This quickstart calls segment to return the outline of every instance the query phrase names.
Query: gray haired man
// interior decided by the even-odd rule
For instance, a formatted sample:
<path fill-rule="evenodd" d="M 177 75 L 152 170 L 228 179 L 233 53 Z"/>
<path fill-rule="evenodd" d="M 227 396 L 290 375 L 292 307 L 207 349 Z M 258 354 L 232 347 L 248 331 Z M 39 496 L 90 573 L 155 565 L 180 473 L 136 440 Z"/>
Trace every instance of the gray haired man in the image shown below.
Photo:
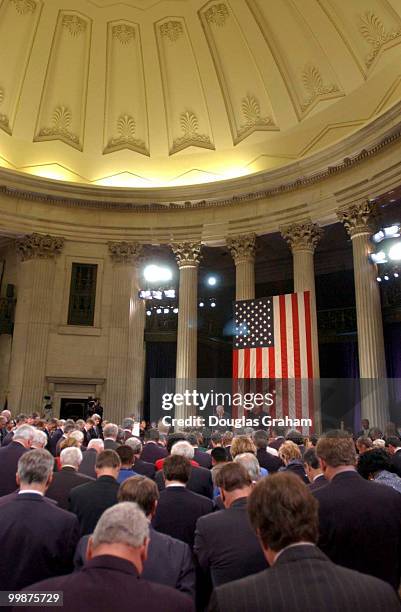
<path fill-rule="evenodd" d="M 47 450 L 37 449 L 23 454 L 18 463 L 17 478 L 19 492 L 5 497 L 0 503 L 0 538 L 1 544 L 0 567 L 0 590 L 19 590 L 41 579 L 64 574 L 73 570 L 73 556 L 79 536 L 79 527 L 77 518 L 72 514 L 61 509 L 44 498 L 45 491 L 52 481 L 54 458 Z"/>
<path fill-rule="evenodd" d="M 194 606 L 190 598 L 170 587 L 150 582 L 140 578 L 147 555 L 149 540 L 149 527 L 147 518 L 135 503 L 123 502 L 106 510 L 101 517 L 89 541 L 87 557 L 87 562 L 81 570 L 70 575 L 43 581 L 30 587 L 28 591 L 62 591 L 64 595 L 63 600 L 63 612 L 87 612 L 92 609 L 98 612 L 109 612 L 114 609 L 123 612 L 132 612 L 133 608 L 139 612 L 193 612 Z"/>

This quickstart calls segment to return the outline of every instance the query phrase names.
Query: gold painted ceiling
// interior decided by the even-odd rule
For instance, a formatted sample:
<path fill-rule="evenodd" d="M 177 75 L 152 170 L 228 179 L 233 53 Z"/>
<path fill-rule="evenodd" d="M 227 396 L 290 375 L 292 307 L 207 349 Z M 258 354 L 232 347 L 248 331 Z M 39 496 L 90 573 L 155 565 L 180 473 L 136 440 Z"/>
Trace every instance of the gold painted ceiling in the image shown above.
<path fill-rule="evenodd" d="M 204 2 L 193 0 L 0 0 L 0 165 L 10 169 L 59 180 L 107 186 L 150 187 L 188 185 L 238 177 L 282 166 L 318 151 L 367 125 L 401 98 L 401 0 L 237 0 Z"/>

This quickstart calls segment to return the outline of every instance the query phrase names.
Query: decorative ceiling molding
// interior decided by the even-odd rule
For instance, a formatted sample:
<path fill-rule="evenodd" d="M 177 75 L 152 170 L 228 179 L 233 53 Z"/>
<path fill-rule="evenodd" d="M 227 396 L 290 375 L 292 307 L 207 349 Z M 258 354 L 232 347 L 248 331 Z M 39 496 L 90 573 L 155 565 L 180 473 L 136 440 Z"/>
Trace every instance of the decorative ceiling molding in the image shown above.
<path fill-rule="evenodd" d="M 386 30 L 385 26 L 379 16 L 371 11 L 366 11 L 363 15 L 359 15 L 359 28 L 362 35 L 371 46 L 372 48 L 365 60 L 367 68 L 369 68 L 383 47 L 388 43 L 401 36 L 401 28 L 390 31 Z"/>
<path fill-rule="evenodd" d="M 12 4 L 14 5 L 16 10 L 19 14 L 24 15 L 28 13 L 33 13 L 36 9 L 36 2 L 33 0 L 11 0 Z"/>
<path fill-rule="evenodd" d="M 141 213 L 152 212 L 162 212 L 181 211 L 188 208 L 199 209 L 227 206 L 237 206 L 243 203 L 266 199 L 293 192 L 318 183 L 326 179 L 350 170 L 359 164 L 382 152 L 385 148 L 401 141 L 401 128 L 390 130 L 389 134 L 383 137 L 376 143 L 370 147 L 363 148 L 360 152 L 351 157 L 344 158 L 342 162 L 327 166 L 318 171 L 312 169 L 308 172 L 304 171 L 301 178 L 282 183 L 272 188 L 250 191 L 224 198 L 212 198 L 205 200 L 187 201 L 183 203 L 173 202 L 162 203 L 158 202 L 147 203 L 121 202 L 112 201 L 105 198 L 101 201 L 99 196 L 93 200 L 52 195 L 44 193 L 35 192 L 5 185 L 0 185 L 0 192 L 10 197 L 32 201 L 44 202 L 56 205 L 77 208 L 102 209 L 116 211 L 128 211 Z M 33 178 L 32 183 L 37 184 L 39 179 Z M 246 176 L 243 185 L 247 184 Z M 0 182 L 2 173 L 0 169 Z M 102 190 L 97 188 L 100 194 Z M 295 166 L 299 167 L 298 161 Z"/>
<path fill-rule="evenodd" d="M 69 32 L 72 37 L 77 37 L 86 31 L 87 25 L 86 21 L 85 21 L 78 16 L 74 14 L 75 15 L 64 15 L 62 21 L 62 26 Z"/>
<path fill-rule="evenodd" d="M 170 151 L 170 155 L 182 150 L 190 146 L 202 147 L 209 149 L 213 149 L 215 148 L 208 135 L 199 133 L 199 121 L 197 115 L 193 112 L 187 110 L 180 114 L 180 124 L 183 135 L 174 140 L 172 149 Z"/>
<path fill-rule="evenodd" d="M 75 147 L 80 148 L 80 144 L 79 137 L 71 131 L 72 117 L 72 113 L 68 107 L 62 105 L 55 108 L 51 117 L 51 127 L 43 127 L 38 134 L 38 138 L 45 139 L 59 139 L 66 143 Z"/>
<path fill-rule="evenodd" d="M 160 25 L 160 33 L 163 38 L 168 38 L 172 42 L 176 42 L 184 33 L 183 26 L 180 21 L 169 21 Z"/>
<path fill-rule="evenodd" d="M 112 34 L 113 38 L 118 40 L 121 44 L 126 45 L 130 43 L 134 40 L 136 36 L 134 27 L 130 25 L 122 23 L 112 27 Z"/>

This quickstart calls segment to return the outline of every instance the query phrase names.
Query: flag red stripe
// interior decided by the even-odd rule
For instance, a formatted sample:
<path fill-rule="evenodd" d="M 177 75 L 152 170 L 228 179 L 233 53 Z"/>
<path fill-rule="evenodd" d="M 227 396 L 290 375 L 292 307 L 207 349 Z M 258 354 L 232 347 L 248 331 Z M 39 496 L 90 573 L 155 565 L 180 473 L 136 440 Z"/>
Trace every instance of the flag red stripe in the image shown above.
<path fill-rule="evenodd" d="M 311 331 L 311 314 L 310 295 L 310 291 L 304 293 L 305 315 L 306 342 L 307 349 L 307 364 L 308 378 L 312 378 L 313 376 L 312 346 Z"/>
<path fill-rule="evenodd" d="M 233 377 L 234 379 L 238 379 L 238 363 L 239 351 L 235 350 L 233 350 Z"/>
<path fill-rule="evenodd" d="M 257 379 L 261 379 L 263 375 L 262 372 L 262 355 L 263 349 L 261 348 L 257 348 L 256 351 L 256 377 Z"/>
<path fill-rule="evenodd" d="M 297 293 L 291 295 L 292 307 L 292 312 L 293 334 L 294 362 L 294 378 L 301 378 L 300 350 L 299 323 L 298 297 Z"/>
<path fill-rule="evenodd" d="M 280 331 L 281 353 L 281 370 L 282 368 L 281 377 L 282 379 L 288 378 L 288 368 L 287 345 L 287 338 L 286 319 L 285 302 L 285 298 L 284 294 L 279 296 L 280 320 Z M 275 342 L 279 341 L 275 338 Z"/>
<path fill-rule="evenodd" d="M 244 379 L 249 379 L 250 377 L 250 349 L 244 349 Z"/>

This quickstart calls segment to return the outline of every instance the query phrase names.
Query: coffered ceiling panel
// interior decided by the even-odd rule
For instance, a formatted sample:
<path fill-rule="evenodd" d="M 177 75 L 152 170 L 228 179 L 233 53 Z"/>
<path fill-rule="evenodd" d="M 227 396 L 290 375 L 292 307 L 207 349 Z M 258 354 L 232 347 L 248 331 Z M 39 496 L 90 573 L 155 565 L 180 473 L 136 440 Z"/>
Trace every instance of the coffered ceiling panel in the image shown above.
<path fill-rule="evenodd" d="M 137 24 L 125 21 L 108 23 L 107 54 L 106 101 L 105 122 L 105 144 L 104 153 L 127 149 L 149 156 L 148 123 L 144 73 L 140 34 L 139 28 Z"/>
<path fill-rule="evenodd" d="M 312 155 L 321 155 L 330 146 L 370 126 L 401 99 L 401 0 L 0 0 L 0 166 L 56 180 L 113 187 L 172 188 L 231 179 L 273 170 Z"/>
<path fill-rule="evenodd" d="M 1 3 L 0 12 L 0 128 L 10 134 L 12 133 L 15 116 L 33 40 L 41 9 L 41 2 L 37 0 L 22 1 L 15 0 Z"/>
<path fill-rule="evenodd" d="M 58 17 L 53 40 L 41 102 L 35 138 L 36 141 L 59 140 L 80 150 L 83 150 L 84 129 L 88 72 L 89 66 L 89 54 L 91 38 L 91 19 L 77 12 L 60 11 Z"/>
<path fill-rule="evenodd" d="M 212 141 L 207 108 L 195 58 L 184 20 L 176 18 L 169 18 L 155 24 L 155 29 L 158 45 L 168 128 L 169 135 L 170 155 L 191 146 L 211 149 L 215 148 Z"/>

